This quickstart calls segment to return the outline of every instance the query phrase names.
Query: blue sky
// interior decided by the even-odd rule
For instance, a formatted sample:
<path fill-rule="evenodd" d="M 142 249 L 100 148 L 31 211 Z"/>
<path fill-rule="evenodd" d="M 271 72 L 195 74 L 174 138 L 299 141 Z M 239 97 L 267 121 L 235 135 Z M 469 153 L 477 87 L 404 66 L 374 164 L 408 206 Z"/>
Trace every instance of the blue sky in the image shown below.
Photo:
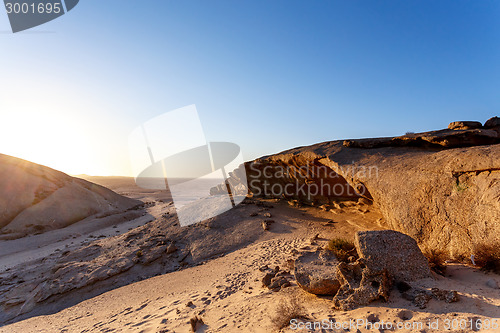
<path fill-rule="evenodd" d="M 127 135 L 139 124 L 167 111 L 195 103 L 208 140 L 239 143 L 246 160 L 298 146 L 336 139 L 394 135 L 443 128 L 453 120 L 485 120 L 500 113 L 500 1 L 356 1 L 352 0 L 334 1 L 178 1 L 82 0 L 71 12 L 53 21 L 23 33 L 11 34 L 5 11 L 0 11 L 0 112 L 3 128 L 0 134 L 0 152 L 38 162 L 72 174 L 130 175 Z"/>

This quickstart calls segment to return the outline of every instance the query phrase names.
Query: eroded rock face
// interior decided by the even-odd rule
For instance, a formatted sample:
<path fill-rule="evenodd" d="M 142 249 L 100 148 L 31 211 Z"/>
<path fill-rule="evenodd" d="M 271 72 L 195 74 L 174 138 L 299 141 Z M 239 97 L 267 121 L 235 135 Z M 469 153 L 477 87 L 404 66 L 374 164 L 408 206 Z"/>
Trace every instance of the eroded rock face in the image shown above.
<path fill-rule="evenodd" d="M 379 270 L 372 270 L 361 257 L 357 262 L 348 264 L 344 263 L 340 263 L 337 267 L 337 276 L 341 284 L 340 289 L 333 299 L 334 307 L 344 311 L 351 310 L 357 307 L 367 305 L 374 300 L 381 299 L 388 301 L 391 284 L 389 277 L 385 269 Z"/>
<path fill-rule="evenodd" d="M 469 147 L 474 146 L 495 144 L 500 142 L 499 134 L 494 129 L 470 128 L 463 129 L 459 128 L 449 129 L 404 135 L 399 137 L 387 138 L 362 139 L 354 140 L 346 140 L 342 143 L 345 147 L 370 149 L 386 147 L 412 147 L 439 148 L 441 147 L 448 148 Z"/>
<path fill-rule="evenodd" d="M 498 117 L 493 117 L 484 123 L 484 128 L 496 131 L 500 138 L 500 118 Z"/>
<path fill-rule="evenodd" d="M 33 163 L 5 155 L 0 155 L 0 211 L 0 233 L 9 234 L 19 237 L 29 234 L 38 233 L 48 230 L 62 228 L 95 214 L 126 210 L 143 203 L 139 201 L 124 197 L 108 189 L 81 179 L 75 178 L 58 171 Z"/>
<path fill-rule="evenodd" d="M 294 274 L 298 285 L 307 292 L 318 295 L 335 295 L 339 289 L 341 285 L 337 277 L 336 268 L 340 263 L 330 251 L 318 251 L 316 252 L 307 252 L 298 257 L 295 262 Z"/>
<path fill-rule="evenodd" d="M 390 277 L 399 281 L 411 281 L 431 277 L 428 261 L 422 253 L 415 240 L 408 236 L 399 232 L 391 230 L 383 230 L 379 231 L 360 231 L 355 234 L 355 245 L 359 255 L 372 270 L 377 271 L 386 270 Z"/>
<path fill-rule="evenodd" d="M 453 122 L 448 125 L 448 129 L 455 130 L 477 129 L 482 128 L 482 126 L 481 122 L 473 121 L 457 121 Z"/>
<path fill-rule="evenodd" d="M 360 196 L 373 200 L 375 206 L 382 212 L 387 228 L 405 233 L 427 248 L 445 250 L 449 255 L 470 257 L 476 244 L 500 244 L 500 143 L 499 135 L 492 126 L 498 123 L 497 117 L 487 123 L 489 129 L 455 130 L 446 130 L 407 135 L 402 137 L 325 142 L 310 146 L 296 148 L 250 162 L 245 165 L 251 193 L 255 195 L 290 198 L 296 200 L 297 205 L 311 203 L 330 203 L 348 193 L 347 199 L 357 200 Z M 334 180 L 346 190 L 339 192 L 316 191 L 321 184 L 333 184 Z M 297 173 L 279 174 L 280 170 L 302 170 L 306 177 L 298 177 Z M 264 192 L 264 181 L 268 190 L 276 185 L 276 193 Z M 297 184 L 308 184 L 301 193 L 298 189 Z M 285 188 L 291 192 L 285 193 Z"/>
<path fill-rule="evenodd" d="M 484 127 L 487 128 L 491 128 L 500 127 L 500 118 L 498 117 L 492 117 L 485 122 Z"/>

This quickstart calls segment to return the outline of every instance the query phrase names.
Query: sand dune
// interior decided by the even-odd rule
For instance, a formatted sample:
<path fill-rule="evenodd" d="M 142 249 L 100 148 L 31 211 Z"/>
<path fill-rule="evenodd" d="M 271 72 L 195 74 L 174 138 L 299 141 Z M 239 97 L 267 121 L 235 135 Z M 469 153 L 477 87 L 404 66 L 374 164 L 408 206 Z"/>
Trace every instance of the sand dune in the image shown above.
<path fill-rule="evenodd" d="M 55 229 L 63 228 L 88 217 L 99 214 L 120 212 L 141 204 L 140 201 L 122 196 L 104 187 L 89 182 L 85 180 L 72 177 L 55 170 L 23 160 L 5 155 L 0 155 L 0 172 L 2 176 L 0 180 L 0 231 L 3 239 L 11 239 Z"/>

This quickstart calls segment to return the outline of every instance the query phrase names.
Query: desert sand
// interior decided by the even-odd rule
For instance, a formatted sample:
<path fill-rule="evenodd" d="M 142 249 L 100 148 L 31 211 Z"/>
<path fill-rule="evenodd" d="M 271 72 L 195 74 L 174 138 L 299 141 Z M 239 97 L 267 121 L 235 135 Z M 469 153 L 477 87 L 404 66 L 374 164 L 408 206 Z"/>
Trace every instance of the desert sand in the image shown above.
<path fill-rule="evenodd" d="M 303 309 L 303 317 L 310 321 L 318 321 L 335 318 L 336 322 L 342 323 L 351 320 L 377 320 L 416 325 L 423 324 L 422 330 L 407 329 L 397 330 L 403 332 L 433 331 L 425 326 L 429 322 L 439 321 L 444 326 L 446 320 L 492 319 L 500 317 L 500 290 L 494 290 L 485 285 L 490 278 L 500 282 L 498 275 L 488 274 L 463 264 L 449 264 L 446 275 L 418 281 L 418 285 L 427 288 L 435 287 L 459 291 L 460 301 L 450 304 L 434 300 L 430 301 L 426 309 L 419 309 L 400 296 L 398 290 L 393 290 L 388 303 L 379 301 L 351 311 L 337 311 L 332 308 L 331 297 L 321 297 L 306 293 L 292 281 L 291 286 L 278 292 L 274 292 L 262 287 L 262 266 L 289 268 L 289 260 L 298 253 L 324 246 L 328 240 L 334 237 L 352 238 L 355 231 L 383 229 L 383 221 L 380 213 L 374 207 L 361 204 L 356 204 L 338 211 L 324 211 L 317 207 L 291 207 L 286 201 L 264 200 L 265 208 L 255 204 L 244 204 L 237 208 L 239 216 L 247 216 L 244 222 L 237 222 L 222 216 L 220 226 L 217 221 L 211 222 L 218 228 L 230 228 L 224 223 L 250 223 L 258 226 L 254 230 L 255 240 L 232 251 L 223 251 L 208 260 L 195 261 L 167 274 L 139 281 L 104 293 L 49 315 L 41 315 L 17 322 L 0 328 L 3 332 L 191 332 L 190 319 L 197 315 L 206 323 L 198 331 L 211 332 L 269 332 L 277 330 L 275 324 L 282 303 L 297 298 Z M 262 215 L 269 212 L 275 221 L 266 233 L 260 226 Z M 191 229 L 206 229 L 205 225 L 197 225 Z M 374 331 L 363 327 L 359 327 L 360 332 Z M 471 329 L 459 330 L 452 332 L 469 332 Z M 217 248 L 217 240 L 210 245 Z M 294 331 L 286 327 L 283 332 Z M 311 240 L 318 234 L 317 240 Z"/>

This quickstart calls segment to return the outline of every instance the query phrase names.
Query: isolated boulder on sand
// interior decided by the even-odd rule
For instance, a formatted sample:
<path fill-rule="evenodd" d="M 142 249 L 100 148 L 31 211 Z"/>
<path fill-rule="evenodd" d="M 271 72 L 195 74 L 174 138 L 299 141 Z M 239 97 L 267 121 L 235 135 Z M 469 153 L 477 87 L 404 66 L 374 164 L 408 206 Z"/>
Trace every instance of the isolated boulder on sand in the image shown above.
<path fill-rule="evenodd" d="M 391 278 L 401 281 L 411 281 L 429 277 L 431 274 L 427 260 L 421 251 L 414 239 L 402 233 L 392 230 L 383 230 L 379 231 L 358 231 L 355 236 L 355 245 L 360 258 L 364 258 L 368 267 L 375 271 L 381 271 L 385 269 Z"/>

